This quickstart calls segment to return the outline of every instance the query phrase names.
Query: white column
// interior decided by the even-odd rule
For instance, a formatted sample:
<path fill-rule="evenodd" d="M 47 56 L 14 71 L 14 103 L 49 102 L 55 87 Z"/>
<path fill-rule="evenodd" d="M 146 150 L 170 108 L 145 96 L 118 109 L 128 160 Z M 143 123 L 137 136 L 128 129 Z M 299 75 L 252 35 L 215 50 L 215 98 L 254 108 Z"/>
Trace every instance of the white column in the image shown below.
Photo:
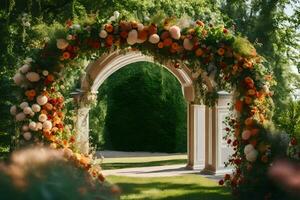
<path fill-rule="evenodd" d="M 188 154 L 189 162 L 188 160 L 188 165 L 187 167 L 191 169 L 201 169 L 204 167 L 205 155 L 205 132 L 206 128 L 205 124 L 206 124 L 205 112 L 206 106 L 203 105 L 189 104 L 188 109 L 188 132 L 189 130 L 188 137 Z"/>
<path fill-rule="evenodd" d="M 89 152 L 89 112 L 90 108 L 86 107 L 82 107 L 77 110 L 76 130 L 76 145 L 79 150 L 83 153 L 85 153 L 85 154 Z"/>

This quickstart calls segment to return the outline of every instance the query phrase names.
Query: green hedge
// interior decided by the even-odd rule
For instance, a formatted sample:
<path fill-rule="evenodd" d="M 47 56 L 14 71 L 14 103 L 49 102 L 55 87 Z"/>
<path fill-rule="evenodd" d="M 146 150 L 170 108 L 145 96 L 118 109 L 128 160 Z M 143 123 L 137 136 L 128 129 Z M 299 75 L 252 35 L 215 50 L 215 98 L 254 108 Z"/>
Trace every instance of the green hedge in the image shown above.
<path fill-rule="evenodd" d="M 162 67 L 151 63 L 141 62 L 132 64 L 120 70 L 107 79 L 100 91 L 103 100 L 106 94 L 107 106 L 107 113 L 105 118 L 104 133 L 104 147 L 110 149 L 116 150 L 133 151 L 170 152 L 186 152 L 186 106 L 180 84 L 172 74 Z M 98 116 L 95 114 L 100 111 L 99 104 L 92 112 L 92 116 L 96 116 L 96 120 L 91 118 L 92 137 L 99 139 L 99 134 L 95 133 L 95 121 L 103 117 L 103 113 Z"/>

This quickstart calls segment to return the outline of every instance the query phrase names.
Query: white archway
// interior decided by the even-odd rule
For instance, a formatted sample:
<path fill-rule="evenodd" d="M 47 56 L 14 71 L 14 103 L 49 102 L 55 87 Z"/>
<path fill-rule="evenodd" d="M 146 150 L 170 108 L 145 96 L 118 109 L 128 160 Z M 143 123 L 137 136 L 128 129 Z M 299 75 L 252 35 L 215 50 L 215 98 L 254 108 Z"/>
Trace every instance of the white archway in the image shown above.
<path fill-rule="evenodd" d="M 177 69 L 171 61 L 166 63 L 159 63 L 176 77 L 182 86 L 182 91 L 187 103 L 187 122 L 188 160 L 187 167 L 191 169 L 202 169 L 206 173 L 216 173 L 218 169 L 224 168 L 221 162 L 224 162 L 223 155 L 224 145 L 220 139 L 223 132 L 216 126 L 220 126 L 220 116 L 218 115 L 219 103 L 223 109 L 228 110 L 228 108 L 223 104 L 229 100 L 228 96 L 222 99 L 222 95 L 216 107 L 210 108 L 204 105 L 199 105 L 194 103 L 195 97 L 195 84 L 194 80 L 199 76 L 203 78 L 205 83 L 210 90 L 213 84 L 209 77 L 204 73 L 193 73 L 184 65 Z M 138 51 L 130 51 L 125 53 L 120 51 L 115 51 L 111 53 L 103 55 L 98 59 L 87 66 L 86 73 L 82 79 L 80 92 L 76 94 L 77 100 L 79 107 L 77 111 L 77 119 L 76 124 L 77 136 L 76 140 L 78 145 L 82 152 L 87 153 L 89 150 L 89 106 L 84 102 L 96 95 L 97 91 L 103 82 L 111 75 L 118 70 L 132 63 L 143 61 L 151 62 L 155 62 L 152 57 L 147 56 Z"/>

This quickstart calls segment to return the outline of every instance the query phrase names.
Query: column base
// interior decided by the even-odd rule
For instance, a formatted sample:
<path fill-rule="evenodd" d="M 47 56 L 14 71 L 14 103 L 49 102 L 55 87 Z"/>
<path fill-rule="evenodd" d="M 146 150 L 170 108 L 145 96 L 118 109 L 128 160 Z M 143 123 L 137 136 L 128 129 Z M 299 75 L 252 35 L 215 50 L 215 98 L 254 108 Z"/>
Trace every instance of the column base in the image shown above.
<path fill-rule="evenodd" d="M 231 174 L 233 172 L 233 168 L 221 168 L 217 169 L 209 168 L 203 168 L 205 169 L 201 170 L 200 174 L 207 175 L 214 175 L 218 176 L 220 175 Z"/>
<path fill-rule="evenodd" d="M 202 170 L 204 168 L 204 164 L 196 164 L 198 165 L 187 164 L 186 167 L 186 169 L 191 170 Z"/>

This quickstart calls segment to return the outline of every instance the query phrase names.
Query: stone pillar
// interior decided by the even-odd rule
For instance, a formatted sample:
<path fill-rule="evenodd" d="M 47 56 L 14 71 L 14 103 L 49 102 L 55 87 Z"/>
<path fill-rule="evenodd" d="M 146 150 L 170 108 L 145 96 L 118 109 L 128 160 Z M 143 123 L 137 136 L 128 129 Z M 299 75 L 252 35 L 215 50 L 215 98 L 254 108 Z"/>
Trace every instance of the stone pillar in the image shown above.
<path fill-rule="evenodd" d="M 82 107 L 77 110 L 76 130 L 76 145 L 77 147 L 82 153 L 87 154 L 89 151 L 89 112 L 90 108 L 88 107 Z"/>
<path fill-rule="evenodd" d="M 226 141 L 222 138 L 226 134 L 225 129 L 224 121 L 226 116 L 228 116 L 229 112 L 229 108 L 228 104 L 231 100 L 231 95 L 225 92 L 219 92 L 219 98 L 217 103 L 214 107 L 206 109 L 206 118 L 208 121 L 206 129 L 206 139 L 205 144 L 206 142 L 205 166 L 201 173 L 204 174 L 222 174 L 230 172 L 232 170 L 229 168 L 225 168 L 224 164 L 228 159 L 229 156 L 232 152 L 232 148 L 228 147 Z"/>
<path fill-rule="evenodd" d="M 205 114 L 206 106 L 203 105 L 191 104 L 189 102 L 188 107 L 187 117 L 188 139 L 188 161 L 187 168 L 192 169 L 201 169 L 204 167 L 205 153 L 205 134 L 206 122 L 206 118 Z"/>

